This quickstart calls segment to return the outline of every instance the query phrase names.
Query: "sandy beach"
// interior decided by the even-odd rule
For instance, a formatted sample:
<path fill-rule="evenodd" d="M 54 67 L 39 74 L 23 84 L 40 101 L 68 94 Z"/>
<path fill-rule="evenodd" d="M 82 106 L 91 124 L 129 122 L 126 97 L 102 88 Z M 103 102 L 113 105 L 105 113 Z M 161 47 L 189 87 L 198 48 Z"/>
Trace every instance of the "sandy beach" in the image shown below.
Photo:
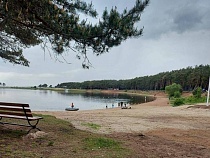
<path fill-rule="evenodd" d="M 66 120 L 73 124 L 76 128 L 96 133 L 104 134 L 109 137 L 123 141 L 127 146 L 130 149 L 140 157 L 146 157 L 149 155 L 161 155 L 158 157 L 170 157 L 183 158 L 187 157 L 204 158 L 210 158 L 210 106 L 200 105 L 186 105 L 177 107 L 173 107 L 168 104 L 168 99 L 165 95 L 161 94 L 156 96 L 156 101 L 135 105 L 131 105 L 131 109 L 112 108 L 100 110 L 78 111 L 74 112 L 66 111 L 49 112 L 49 111 L 36 112 L 36 113 L 43 114 L 52 115 L 58 118 Z M 92 123 L 102 126 L 98 129 L 92 129 L 84 124 Z"/>
<path fill-rule="evenodd" d="M 68 111 L 59 111 L 53 112 L 47 111 L 35 112 L 37 113 L 51 115 L 55 116 L 57 118 L 64 119 L 69 121 L 77 128 L 83 130 L 87 130 L 92 132 L 103 133 L 108 134 L 116 132 L 133 133 L 143 133 L 160 129 L 167 128 L 173 128 L 182 130 L 199 129 L 206 130 L 210 130 L 210 126 L 209 122 L 210 116 L 210 109 L 193 108 L 189 105 L 186 105 L 178 107 L 171 107 L 168 103 L 168 98 L 162 95 L 157 97 L 155 101 L 142 104 L 135 105 L 131 105 L 131 109 L 122 109 L 119 107 L 99 110 L 77 111 L 72 112 Z M 101 126 L 101 129 L 95 130 L 83 125 L 87 123 L 93 123 Z"/>

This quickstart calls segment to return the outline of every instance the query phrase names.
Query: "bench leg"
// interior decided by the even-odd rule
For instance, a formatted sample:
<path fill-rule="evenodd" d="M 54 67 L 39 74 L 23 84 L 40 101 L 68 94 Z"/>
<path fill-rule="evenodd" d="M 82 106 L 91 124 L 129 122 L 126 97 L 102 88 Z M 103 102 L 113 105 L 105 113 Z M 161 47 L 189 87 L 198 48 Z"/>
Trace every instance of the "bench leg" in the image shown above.
<path fill-rule="evenodd" d="M 5 124 L 2 122 L 0 122 L 0 124 Z M 2 117 L 0 117 L 0 120 L 2 120 Z"/>
<path fill-rule="evenodd" d="M 40 129 L 35 126 L 39 123 L 39 119 L 35 121 L 37 122 L 35 124 L 31 124 L 31 123 L 28 119 L 28 124 L 29 124 L 31 128 L 28 132 L 29 133 L 32 129 L 36 129 L 40 131 L 42 131 Z"/>
<path fill-rule="evenodd" d="M 39 131 L 42 131 L 40 129 L 36 127 L 33 127 L 26 133 L 29 134 L 31 130 L 36 129 Z"/>
<path fill-rule="evenodd" d="M 33 124 L 31 123 L 32 121 L 31 122 L 29 120 L 27 120 L 29 125 L 25 125 L 25 124 L 16 124 L 16 123 L 9 123 L 9 122 L 0 122 L 0 124 L 3 124 L 4 125 L 4 124 L 9 124 L 9 125 L 25 126 L 25 127 L 31 127 L 30 130 L 27 132 L 27 135 L 32 129 L 37 129 L 38 131 L 42 131 L 38 127 L 35 126 L 39 123 L 39 119 L 38 120 L 36 120 L 36 122 Z M 0 120 L 2 120 L 2 117 L 0 117 Z M 34 121 L 33 122 L 34 122 Z"/>

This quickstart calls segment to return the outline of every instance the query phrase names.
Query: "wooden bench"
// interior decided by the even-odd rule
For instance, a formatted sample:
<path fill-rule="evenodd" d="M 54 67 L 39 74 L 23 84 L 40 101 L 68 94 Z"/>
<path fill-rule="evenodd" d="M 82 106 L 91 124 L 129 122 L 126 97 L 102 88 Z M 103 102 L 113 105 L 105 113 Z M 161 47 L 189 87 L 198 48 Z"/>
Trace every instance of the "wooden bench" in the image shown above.
<path fill-rule="evenodd" d="M 31 127 L 31 129 L 27 132 L 29 133 L 32 129 L 36 129 L 40 131 L 40 129 L 36 127 L 40 119 L 44 119 L 41 117 L 35 117 L 33 116 L 29 106 L 29 104 L 16 103 L 0 102 L 0 124 L 5 124 L 16 125 L 20 126 Z M 28 124 L 23 124 L 7 122 L 2 122 L 2 118 L 6 118 L 17 119 L 27 120 Z"/>

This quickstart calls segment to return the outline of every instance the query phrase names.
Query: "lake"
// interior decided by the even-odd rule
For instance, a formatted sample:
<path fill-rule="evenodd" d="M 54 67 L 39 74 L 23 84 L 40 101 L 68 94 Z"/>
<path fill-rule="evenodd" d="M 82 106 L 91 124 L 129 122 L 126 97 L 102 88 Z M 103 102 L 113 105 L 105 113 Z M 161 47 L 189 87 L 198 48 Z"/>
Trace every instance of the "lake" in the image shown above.
<path fill-rule="evenodd" d="M 36 90 L 18 89 L 0 88 L 0 102 L 9 102 L 24 103 L 28 103 L 33 111 L 64 111 L 66 107 L 69 107 L 72 103 L 81 110 L 82 110 L 105 109 L 107 105 L 108 108 L 112 108 L 112 106 L 117 107 L 119 102 L 126 102 L 127 104 L 131 104 L 144 103 L 145 101 L 145 96 L 128 95 L 124 94 L 120 94 L 112 93 L 114 94 L 94 93 L 83 93 L 77 94 L 61 92 L 54 91 L 48 90 Z M 154 97 L 147 97 L 146 100 L 148 101 L 152 101 Z"/>

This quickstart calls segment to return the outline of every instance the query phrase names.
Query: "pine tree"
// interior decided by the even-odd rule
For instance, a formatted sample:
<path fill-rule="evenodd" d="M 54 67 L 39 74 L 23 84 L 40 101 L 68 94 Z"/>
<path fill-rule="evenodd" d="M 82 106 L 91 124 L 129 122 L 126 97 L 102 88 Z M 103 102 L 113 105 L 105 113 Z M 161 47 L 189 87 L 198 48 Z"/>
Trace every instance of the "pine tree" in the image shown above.
<path fill-rule="evenodd" d="M 117 46 L 127 39 L 133 37 L 138 37 L 142 35 L 143 28 L 139 29 L 135 27 L 135 24 L 140 21 L 140 16 L 144 9 L 149 4 L 149 0 L 137 0 L 133 8 L 129 10 L 125 9 L 123 13 L 119 13 L 116 8 L 113 8 L 109 11 L 105 9 L 101 18 L 97 24 L 93 24 L 85 20 L 80 19 L 79 15 L 82 13 L 96 19 L 98 15 L 92 4 L 88 4 L 81 0 L 0 0 L 0 56 L 1 58 L 14 64 L 20 64 L 25 66 L 29 66 L 29 61 L 24 57 L 22 52 L 24 48 L 42 44 L 44 49 L 49 42 L 55 55 L 62 55 L 63 52 L 69 52 L 69 50 L 76 52 L 78 59 L 84 59 L 82 66 L 85 68 L 89 68 L 90 64 L 87 54 L 87 50 L 91 50 L 94 54 L 99 55 L 109 51 L 112 47 Z"/>

